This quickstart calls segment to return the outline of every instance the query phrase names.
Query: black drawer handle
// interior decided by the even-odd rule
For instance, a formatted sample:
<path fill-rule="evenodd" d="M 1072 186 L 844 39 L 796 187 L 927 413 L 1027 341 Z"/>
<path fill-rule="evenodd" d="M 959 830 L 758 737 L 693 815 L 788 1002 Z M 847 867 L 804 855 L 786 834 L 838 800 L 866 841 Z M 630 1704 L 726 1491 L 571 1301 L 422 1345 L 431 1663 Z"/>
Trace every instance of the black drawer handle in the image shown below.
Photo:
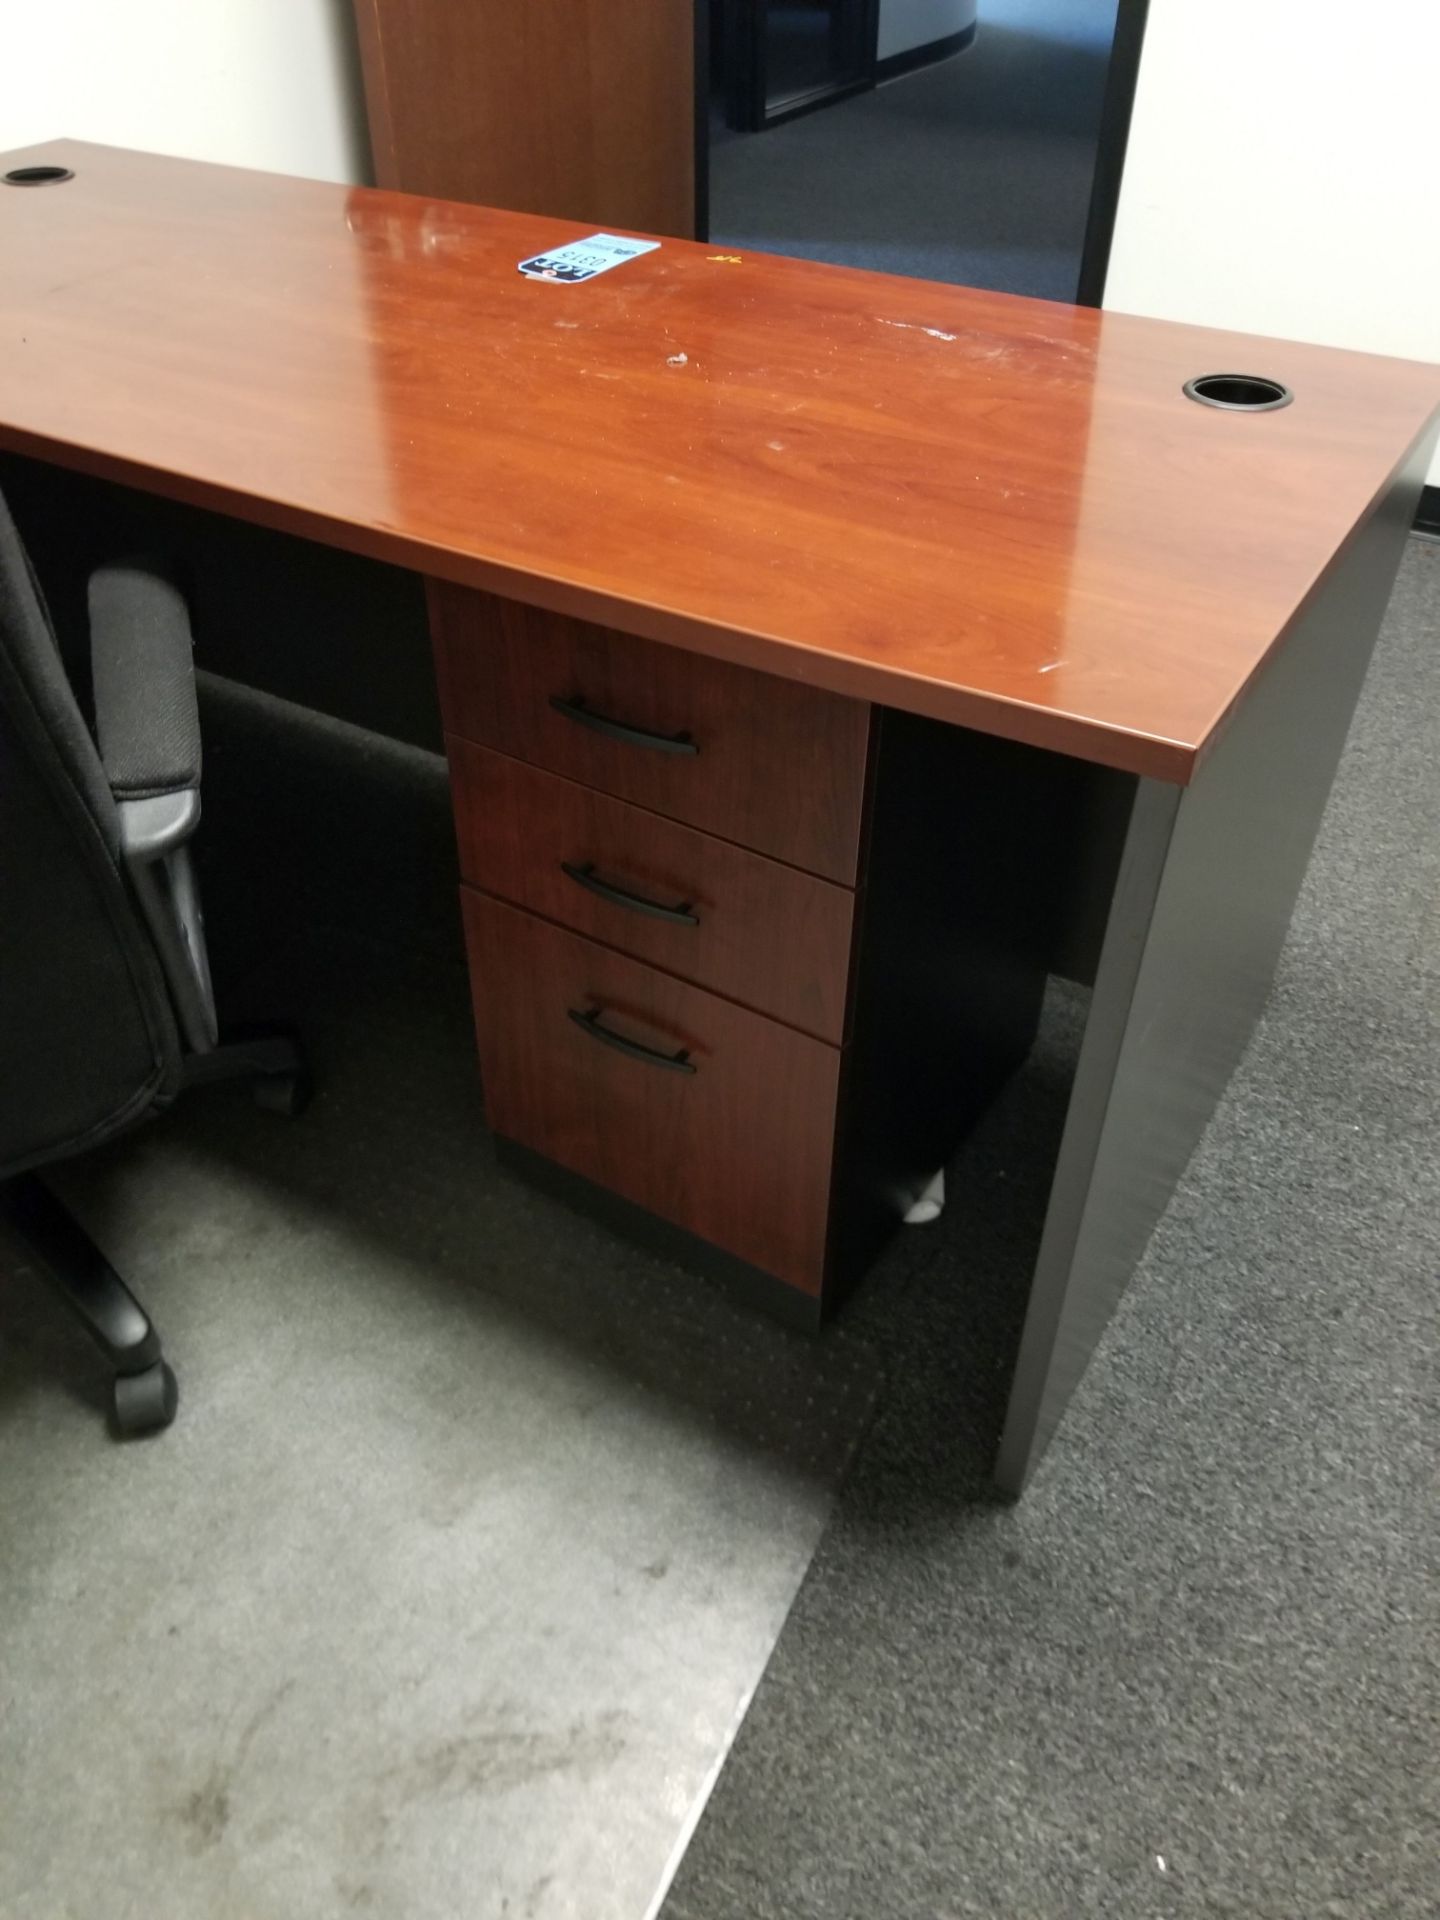
<path fill-rule="evenodd" d="M 626 890 L 606 881 L 596 873 L 593 863 L 579 865 L 561 860 L 561 869 L 572 881 L 608 902 L 666 922 L 694 927 L 699 925 L 699 918 L 687 900 L 672 907 Z"/>
<path fill-rule="evenodd" d="M 589 707 L 582 698 L 552 696 L 550 703 L 553 709 L 577 723 L 627 743 L 675 755 L 697 755 L 699 747 L 688 732 L 667 735 L 635 727 L 600 713 Z"/>
<path fill-rule="evenodd" d="M 596 1007 L 587 1012 L 569 1009 L 568 1018 L 597 1040 L 634 1059 L 670 1071 L 694 1076 L 698 1067 L 690 1060 L 688 1048 L 671 1055 L 628 1039 L 600 1024 L 601 1008 Z"/>

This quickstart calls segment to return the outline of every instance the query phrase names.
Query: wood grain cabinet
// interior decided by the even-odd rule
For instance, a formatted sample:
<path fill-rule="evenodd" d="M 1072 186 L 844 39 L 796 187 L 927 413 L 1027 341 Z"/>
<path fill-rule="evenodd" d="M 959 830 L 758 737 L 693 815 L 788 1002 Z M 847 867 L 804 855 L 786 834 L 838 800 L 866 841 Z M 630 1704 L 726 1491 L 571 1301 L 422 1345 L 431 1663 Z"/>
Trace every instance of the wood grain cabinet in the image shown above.
<path fill-rule="evenodd" d="M 728 1251 L 807 1295 L 815 1295 L 824 1270 L 841 1052 L 538 918 L 472 892 L 464 903 L 488 1113 L 497 1133 L 537 1149 L 567 1169 Z"/>
<path fill-rule="evenodd" d="M 795 1317 L 811 1320 L 864 1266 L 1031 1043 L 1043 976 L 1033 880 L 1050 756 L 432 580 L 429 595 L 454 795 L 478 1039 L 489 1120 L 503 1147 L 569 1177 L 571 1191 L 624 1204 L 631 1222 L 666 1229 L 671 1246 L 743 1274 Z"/>
<path fill-rule="evenodd" d="M 454 736 L 449 741 L 462 876 L 497 896 L 835 1045 L 844 1039 L 855 901 L 852 890 Z"/>
<path fill-rule="evenodd" d="M 871 713 L 868 704 L 511 602 L 432 582 L 429 593 L 446 725 L 456 735 L 504 750 L 576 780 L 847 885 L 856 882 Z"/>
<path fill-rule="evenodd" d="M 377 185 L 413 193 L 685 238 L 696 234 L 696 0 L 354 0 Z"/>

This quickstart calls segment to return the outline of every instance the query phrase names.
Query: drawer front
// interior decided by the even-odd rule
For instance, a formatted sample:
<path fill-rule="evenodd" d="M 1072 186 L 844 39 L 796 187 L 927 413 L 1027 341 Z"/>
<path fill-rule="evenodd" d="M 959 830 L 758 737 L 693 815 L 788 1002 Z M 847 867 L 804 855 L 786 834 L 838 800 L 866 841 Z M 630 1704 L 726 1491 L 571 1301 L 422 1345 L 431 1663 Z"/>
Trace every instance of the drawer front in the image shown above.
<path fill-rule="evenodd" d="M 449 746 L 462 875 L 478 887 L 835 1044 L 843 1040 L 855 895 L 851 891 L 534 767 L 451 737 Z"/>
<path fill-rule="evenodd" d="M 463 896 L 487 1114 L 493 1129 L 812 1295 L 822 1288 L 841 1054 L 835 1049 L 491 898 L 464 888 Z"/>
<path fill-rule="evenodd" d="M 496 749 L 847 885 L 856 879 L 870 724 L 869 705 L 433 580 L 428 590 L 445 722 L 448 732 Z"/>

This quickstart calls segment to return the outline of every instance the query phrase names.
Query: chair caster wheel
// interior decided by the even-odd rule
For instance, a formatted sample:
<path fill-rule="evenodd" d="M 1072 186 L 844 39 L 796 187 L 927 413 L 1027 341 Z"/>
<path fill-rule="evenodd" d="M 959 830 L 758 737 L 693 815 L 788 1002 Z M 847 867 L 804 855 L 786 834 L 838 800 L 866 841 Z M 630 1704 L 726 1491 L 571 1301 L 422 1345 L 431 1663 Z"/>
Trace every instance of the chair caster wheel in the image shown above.
<path fill-rule="evenodd" d="M 113 1391 L 113 1408 L 116 1428 L 122 1435 L 131 1436 L 162 1430 L 172 1424 L 178 1404 L 178 1384 L 173 1370 L 162 1360 L 142 1372 L 116 1377 Z"/>
<path fill-rule="evenodd" d="M 292 1117 L 300 1115 L 309 1105 L 313 1088 L 308 1074 L 303 1069 L 292 1072 L 266 1075 L 256 1079 L 253 1085 L 253 1095 L 256 1105 L 264 1110 Z"/>

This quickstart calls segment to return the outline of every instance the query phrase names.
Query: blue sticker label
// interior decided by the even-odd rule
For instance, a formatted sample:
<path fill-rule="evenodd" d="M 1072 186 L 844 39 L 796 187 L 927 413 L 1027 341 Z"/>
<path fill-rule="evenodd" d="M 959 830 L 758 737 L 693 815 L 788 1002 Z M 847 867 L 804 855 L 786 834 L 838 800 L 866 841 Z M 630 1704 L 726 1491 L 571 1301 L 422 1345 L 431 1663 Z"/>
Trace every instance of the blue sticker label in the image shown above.
<path fill-rule="evenodd" d="M 567 283 L 581 282 L 658 248 L 661 243 L 634 239 L 601 233 L 524 260 L 519 265 L 519 272 L 527 278 Z"/>

